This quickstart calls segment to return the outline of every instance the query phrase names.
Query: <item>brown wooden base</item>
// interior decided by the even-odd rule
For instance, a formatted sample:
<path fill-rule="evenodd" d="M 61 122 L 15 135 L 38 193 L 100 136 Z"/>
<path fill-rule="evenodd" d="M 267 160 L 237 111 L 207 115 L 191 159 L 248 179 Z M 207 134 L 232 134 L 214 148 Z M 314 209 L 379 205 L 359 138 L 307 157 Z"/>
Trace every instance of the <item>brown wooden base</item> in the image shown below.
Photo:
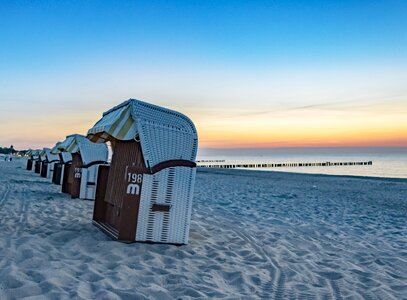
<path fill-rule="evenodd" d="M 27 162 L 27 164 L 26 169 L 31 171 L 33 167 L 33 160 L 32 159 L 28 159 Z"/>
<path fill-rule="evenodd" d="M 186 244 L 172 243 L 155 242 L 147 241 L 141 241 L 131 240 L 131 241 L 120 239 L 119 236 L 117 229 L 106 223 L 100 222 L 93 220 L 92 223 L 94 225 L 100 230 L 113 240 L 128 244 L 135 243 L 135 242 L 139 243 L 152 244 L 167 244 L 177 246 L 182 246 Z"/>
<path fill-rule="evenodd" d="M 73 153 L 72 156 L 72 161 L 71 166 L 69 170 L 68 178 L 67 179 L 70 185 L 70 189 L 69 193 L 71 194 L 71 198 L 79 198 L 80 194 L 81 175 L 83 164 L 82 160 L 81 155 L 77 153 Z"/>
<path fill-rule="evenodd" d="M 41 168 L 41 166 L 42 162 L 40 161 L 35 161 L 35 170 L 34 168 L 35 173 L 40 174 Z"/>
<path fill-rule="evenodd" d="M 113 228 L 117 234 L 115 239 L 125 242 L 134 242 L 135 238 L 139 208 L 140 197 L 139 193 L 130 197 L 127 192 L 128 183 L 125 175 L 128 167 L 145 168 L 144 162 L 139 143 L 132 141 L 122 141 L 116 140 L 112 143 L 113 151 L 112 162 L 110 166 L 100 166 L 98 174 L 96 193 L 93 217 L 94 222 L 103 225 L 107 234 L 111 235 L 106 230 L 106 228 Z"/>
<path fill-rule="evenodd" d="M 55 163 L 54 165 L 54 169 L 52 178 L 52 182 L 55 184 L 60 185 L 61 183 L 62 170 L 63 164 L 61 163 Z"/>
<path fill-rule="evenodd" d="M 119 238 L 119 234 L 117 230 L 117 229 L 106 223 L 100 222 L 93 220 L 92 223 L 107 235 L 114 240 L 118 240 Z M 125 241 L 124 242 L 130 243 L 133 241 Z"/>
<path fill-rule="evenodd" d="M 47 176 L 48 167 L 48 163 L 46 162 L 42 162 L 42 164 L 40 176 L 46 178 Z"/>
<path fill-rule="evenodd" d="M 70 174 L 70 169 L 72 166 L 72 164 L 70 163 L 66 163 L 68 164 L 65 164 L 64 172 L 63 174 L 63 178 L 61 190 L 64 193 L 70 193 L 70 183 L 68 182 L 69 172 Z"/>

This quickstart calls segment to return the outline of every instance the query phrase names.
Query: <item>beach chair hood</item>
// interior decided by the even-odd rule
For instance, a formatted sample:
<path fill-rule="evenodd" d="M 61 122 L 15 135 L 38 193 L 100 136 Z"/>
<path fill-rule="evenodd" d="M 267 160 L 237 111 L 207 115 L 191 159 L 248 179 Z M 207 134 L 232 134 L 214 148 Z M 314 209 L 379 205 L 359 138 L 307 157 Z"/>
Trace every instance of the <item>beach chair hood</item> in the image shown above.
<path fill-rule="evenodd" d="M 84 136 L 77 134 L 67 136 L 66 140 L 60 143 L 57 148 L 62 153 L 71 153 L 69 154 L 79 153 L 81 156 L 83 164 L 86 165 L 91 164 L 95 162 L 107 162 L 108 158 L 108 149 L 106 144 L 100 144 L 94 143 L 90 141 Z"/>
<path fill-rule="evenodd" d="M 39 156 L 39 154 L 40 150 L 30 150 L 30 154 L 29 154 L 32 158 L 34 160 L 38 160 Z"/>
<path fill-rule="evenodd" d="M 51 153 L 54 154 L 58 154 L 62 152 L 58 149 L 58 147 L 61 143 L 62 142 L 57 142 L 55 146 L 52 148 L 51 149 Z"/>
<path fill-rule="evenodd" d="M 34 159 L 35 153 L 36 155 L 36 150 L 30 149 L 26 152 L 26 157 L 27 155 L 30 159 Z"/>
<path fill-rule="evenodd" d="M 47 152 L 51 150 L 50 148 L 43 148 L 43 150 L 40 150 L 39 157 L 41 161 L 45 161 L 47 158 Z"/>
<path fill-rule="evenodd" d="M 55 162 L 60 160 L 58 154 L 53 154 L 51 149 L 47 148 L 45 150 L 46 160 L 49 162 Z"/>
<path fill-rule="evenodd" d="M 165 161 L 174 160 L 182 160 L 195 161 L 198 143 L 197 131 L 192 121 L 184 115 L 178 112 L 144 102 L 139 100 L 130 99 L 104 113 L 102 118 L 88 131 L 87 137 L 93 142 L 102 143 L 112 139 L 116 139 L 124 141 L 134 140 L 140 143 L 146 166 L 151 167 Z"/>
<path fill-rule="evenodd" d="M 26 156 L 32 159 L 33 155 L 33 151 L 34 150 L 30 149 L 26 152 L 25 156 Z"/>

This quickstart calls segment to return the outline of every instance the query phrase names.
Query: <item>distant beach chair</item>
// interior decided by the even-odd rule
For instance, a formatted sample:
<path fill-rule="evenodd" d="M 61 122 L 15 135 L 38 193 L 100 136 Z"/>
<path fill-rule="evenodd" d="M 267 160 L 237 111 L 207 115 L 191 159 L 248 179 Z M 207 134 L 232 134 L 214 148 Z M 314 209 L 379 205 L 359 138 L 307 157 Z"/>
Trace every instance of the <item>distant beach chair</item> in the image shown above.
<path fill-rule="evenodd" d="M 26 170 L 27 170 L 31 171 L 33 168 L 33 156 L 32 154 L 33 150 L 31 149 L 29 149 L 26 154 L 27 160 Z"/>
<path fill-rule="evenodd" d="M 52 183 L 59 185 L 62 185 L 63 181 L 65 166 L 66 165 L 71 163 L 72 161 L 72 157 L 71 153 L 65 152 L 61 152 L 58 148 L 61 144 L 63 148 L 63 144 L 66 140 L 63 142 L 59 142 L 51 149 L 51 153 L 59 156 L 59 161 L 54 164 L 54 171 L 52 175 Z M 65 193 L 68 191 L 61 191 Z"/>
<path fill-rule="evenodd" d="M 37 167 L 37 162 L 39 159 L 39 154 L 40 150 L 30 150 L 29 153 L 29 158 L 27 162 L 27 169 L 35 172 L 35 170 Z"/>
<path fill-rule="evenodd" d="M 54 163 L 60 160 L 58 156 L 51 153 L 51 149 L 49 148 L 44 148 L 41 152 L 41 167 L 40 176 L 46 178 L 50 178 L 54 170 Z"/>
<path fill-rule="evenodd" d="M 51 151 L 50 150 L 49 148 L 43 148 L 43 149 L 40 153 L 41 165 L 40 176 L 46 178 L 48 170 L 47 155 L 47 151 Z"/>
<path fill-rule="evenodd" d="M 49 179 L 53 179 L 52 178 L 55 168 L 55 164 L 59 162 L 60 160 L 59 155 L 51 152 L 51 149 L 47 148 L 43 148 L 46 153 L 46 158 L 44 163 L 43 161 L 43 166 L 41 172 L 41 176 Z"/>
<path fill-rule="evenodd" d="M 57 149 L 61 152 L 61 160 L 65 160 L 65 153 L 69 153 L 72 158 L 70 162 L 63 162 L 64 166 L 62 182 L 62 192 L 66 192 L 70 194 L 72 198 L 76 198 L 94 200 L 96 191 L 96 180 L 99 166 L 108 163 L 108 149 L 106 145 L 93 143 L 83 136 L 81 135 L 76 134 L 67 136 L 66 140 L 58 145 Z"/>
<path fill-rule="evenodd" d="M 196 165 L 195 161 L 198 143 L 197 133 L 194 125 L 190 119 L 181 113 L 133 99 L 132 98 L 104 113 L 102 118 L 88 132 L 88 138 L 95 142 L 105 142 L 110 141 L 113 153 L 110 167 L 102 165 L 99 171 L 97 193 L 94 206 L 93 223 L 112 238 L 126 242 L 138 241 L 143 242 L 153 242 L 177 244 L 187 244 L 188 240 L 191 215 L 193 191 L 196 171 Z"/>
<path fill-rule="evenodd" d="M 36 173 L 41 175 L 42 165 L 43 167 L 43 162 L 44 162 L 46 158 L 45 152 L 44 150 L 40 150 L 39 149 L 37 158 L 35 162 L 35 173 Z"/>

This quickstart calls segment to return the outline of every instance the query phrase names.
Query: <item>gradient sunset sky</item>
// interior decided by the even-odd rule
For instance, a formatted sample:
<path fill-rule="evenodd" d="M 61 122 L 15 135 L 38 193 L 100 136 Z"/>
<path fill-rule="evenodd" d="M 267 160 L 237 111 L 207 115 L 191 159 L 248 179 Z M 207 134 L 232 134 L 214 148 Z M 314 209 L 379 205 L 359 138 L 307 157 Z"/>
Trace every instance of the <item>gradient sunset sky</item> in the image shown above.
<path fill-rule="evenodd" d="M 177 1 L 0 1 L 0 147 L 14 144 L 17 149 L 51 146 L 69 134 L 76 133 L 86 134 L 103 112 L 129 98 L 135 98 L 183 112 L 196 123 L 202 148 L 254 148 L 312 146 L 407 146 L 407 1 L 259 1 L 255 0 Z"/>

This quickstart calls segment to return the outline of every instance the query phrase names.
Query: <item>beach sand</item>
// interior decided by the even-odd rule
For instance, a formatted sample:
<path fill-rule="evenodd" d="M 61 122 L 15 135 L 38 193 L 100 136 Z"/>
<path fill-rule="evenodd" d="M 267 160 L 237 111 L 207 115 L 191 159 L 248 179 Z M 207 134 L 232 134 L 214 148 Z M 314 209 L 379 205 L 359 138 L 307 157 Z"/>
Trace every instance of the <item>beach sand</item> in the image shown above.
<path fill-rule="evenodd" d="M 0 299 L 150 299 L 196 298 L 261 299 L 407 299 L 407 180 L 375 179 L 237 170 L 199 170 L 197 176 L 189 244 L 184 246 L 136 243 L 124 244 L 111 240 L 91 224 L 93 201 L 75 200 L 60 192 L 60 188 L 35 174 L 25 170 L 25 159 L 19 159 L 12 162 L 0 162 Z"/>

